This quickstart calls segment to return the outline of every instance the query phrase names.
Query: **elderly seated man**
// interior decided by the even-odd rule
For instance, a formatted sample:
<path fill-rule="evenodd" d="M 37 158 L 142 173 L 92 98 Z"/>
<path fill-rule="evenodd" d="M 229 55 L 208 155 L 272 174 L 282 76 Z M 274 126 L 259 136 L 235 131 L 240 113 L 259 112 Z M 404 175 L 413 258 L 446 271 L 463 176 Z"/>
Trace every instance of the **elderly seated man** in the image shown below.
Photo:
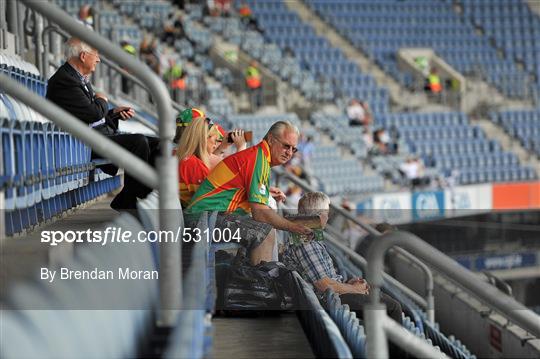
<path fill-rule="evenodd" d="M 348 304 L 351 310 L 355 311 L 359 318 L 363 318 L 363 306 L 369 302 L 369 284 L 362 278 L 353 278 L 344 283 L 341 275 L 337 274 L 330 256 L 323 241 L 316 240 L 313 234 L 309 234 L 300 245 L 289 241 L 281 259 L 286 266 L 297 271 L 308 283 L 312 284 L 317 292 L 321 293 L 329 288 L 339 295 L 342 304 Z M 330 200 L 323 192 L 311 192 L 306 194 L 299 200 L 298 209 L 299 214 L 319 216 L 323 227 L 327 224 Z M 381 293 L 381 301 L 386 305 L 388 314 L 398 323 L 402 323 L 402 310 L 399 303 L 386 294 Z"/>

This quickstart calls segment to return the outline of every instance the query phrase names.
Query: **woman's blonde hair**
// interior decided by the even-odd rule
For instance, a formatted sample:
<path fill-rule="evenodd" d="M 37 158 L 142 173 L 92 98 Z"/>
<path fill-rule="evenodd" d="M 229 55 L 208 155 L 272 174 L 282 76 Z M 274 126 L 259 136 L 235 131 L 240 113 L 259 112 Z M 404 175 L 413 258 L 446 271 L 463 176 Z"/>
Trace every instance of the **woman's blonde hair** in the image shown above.
<path fill-rule="evenodd" d="M 209 154 L 207 150 L 207 140 L 210 135 L 211 130 L 208 129 L 206 118 L 197 118 L 184 130 L 179 142 L 177 150 L 177 154 L 179 161 L 180 161 L 192 155 L 196 156 L 208 166 L 209 166 Z"/>

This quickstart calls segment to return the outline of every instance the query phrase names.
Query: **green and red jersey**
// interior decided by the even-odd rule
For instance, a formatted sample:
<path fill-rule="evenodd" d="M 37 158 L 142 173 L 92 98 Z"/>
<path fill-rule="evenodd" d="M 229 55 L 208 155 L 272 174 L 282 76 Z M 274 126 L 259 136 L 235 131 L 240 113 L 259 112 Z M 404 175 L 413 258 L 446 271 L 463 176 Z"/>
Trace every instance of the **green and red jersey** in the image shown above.
<path fill-rule="evenodd" d="M 195 192 L 196 192 L 200 185 L 209 174 L 209 170 L 205 163 L 195 155 L 192 155 L 180 161 L 178 167 L 180 200 L 183 206 L 185 206 L 189 204 Z"/>
<path fill-rule="evenodd" d="M 244 214 L 251 213 L 249 203 L 258 203 L 267 205 L 269 198 L 270 168 L 271 157 L 268 143 L 264 140 L 259 144 L 225 158 L 213 169 L 197 190 L 187 211 L 189 213 L 198 213 L 206 211 L 215 211 Z"/>

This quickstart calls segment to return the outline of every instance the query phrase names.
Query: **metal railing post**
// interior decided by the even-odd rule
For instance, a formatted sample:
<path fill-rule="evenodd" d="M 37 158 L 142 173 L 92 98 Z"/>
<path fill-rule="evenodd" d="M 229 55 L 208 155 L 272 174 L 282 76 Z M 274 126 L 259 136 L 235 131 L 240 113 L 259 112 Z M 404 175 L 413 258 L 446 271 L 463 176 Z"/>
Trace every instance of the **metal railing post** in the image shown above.
<path fill-rule="evenodd" d="M 435 313 L 434 310 L 433 283 L 433 276 L 431 271 L 423 262 L 418 260 L 415 256 L 400 248 L 396 249 L 396 251 L 401 254 L 413 265 L 420 269 L 425 275 L 425 280 L 426 300 L 419 301 L 418 295 L 401 284 L 399 289 L 406 291 L 408 295 L 412 297 L 416 302 L 422 305 L 428 311 L 428 317 L 431 322 L 434 322 Z M 368 224 L 357 218 L 347 211 L 342 208 L 331 203 L 330 205 L 331 209 L 347 219 L 360 226 L 372 235 L 373 235 L 379 238 L 382 234 Z M 288 179 L 305 190 L 314 191 L 314 189 L 304 181 L 300 179 L 292 177 L 290 174 L 280 169 L 274 169 L 278 179 Z M 340 243 L 335 242 L 342 250 L 347 251 L 350 256 L 353 252 L 356 256 L 356 253 Z M 387 278 L 391 278 L 389 275 Z"/>
<path fill-rule="evenodd" d="M 421 261 L 413 255 L 400 247 L 396 247 L 392 249 L 400 255 L 404 256 L 408 260 L 410 261 L 411 265 L 415 266 L 419 269 L 424 273 L 425 283 L 425 294 L 427 306 L 426 309 L 429 323 L 430 321 L 433 325 L 435 322 L 435 312 L 433 291 L 434 287 L 433 280 L 433 276 L 431 270 Z"/>
<path fill-rule="evenodd" d="M 113 163 L 128 170 L 135 177 L 146 185 L 153 188 L 157 188 L 158 184 L 158 176 L 155 170 L 146 163 L 125 149 L 108 139 L 103 135 L 95 131 L 89 131 L 87 125 L 70 114 L 69 113 L 24 87 L 4 74 L 0 74 L 0 87 L 6 92 L 45 116 L 63 129 L 73 134 L 91 147 L 95 152 L 104 157 L 110 158 Z"/>
<path fill-rule="evenodd" d="M 160 229 L 175 232 L 181 224 L 181 219 L 172 214 L 177 207 L 177 188 L 178 178 L 176 158 L 172 156 L 173 146 L 172 140 L 175 133 L 175 126 L 170 97 L 163 81 L 157 76 L 144 64 L 126 53 L 119 47 L 75 20 L 55 5 L 41 0 L 20 0 L 26 5 L 78 38 L 100 51 L 107 57 L 126 68 L 146 84 L 153 96 L 158 110 L 161 157 L 157 159 L 159 174 L 159 187 Z M 177 313 L 174 309 L 179 309 L 181 304 L 182 283 L 181 270 L 181 243 L 160 243 L 160 274 L 159 278 L 160 286 L 160 309 L 158 322 L 162 325 L 171 326 L 175 324 Z"/>
<path fill-rule="evenodd" d="M 374 242 L 368 251 L 368 265 L 367 278 L 371 286 L 370 301 L 374 306 L 365 309 L 365 315 L 379 304 L 379 297 L 380 289 L 383 284 L 384 256 L 388 249 L 396 245 L 405 248 L 444 275 L 457 283 L 494 309 L 504 314 L 512 322 L 536 337 L 540 337 L 540 322 L 537 315 L 517 301 L 503 293 L 491 285 L 482 281 L 473 273 L 463 267 L 455 261 L 429 245 L 411 233 L 398 231 L 384 234 L 380 241 Z M 367 337 L 368 348 L 380 342 L 380 327 L 384 325 L 384 321 L 380 322 L 374 321 L 366 321 L 366 328 L 368 333 L 373 333 L 374 337 Z"/>

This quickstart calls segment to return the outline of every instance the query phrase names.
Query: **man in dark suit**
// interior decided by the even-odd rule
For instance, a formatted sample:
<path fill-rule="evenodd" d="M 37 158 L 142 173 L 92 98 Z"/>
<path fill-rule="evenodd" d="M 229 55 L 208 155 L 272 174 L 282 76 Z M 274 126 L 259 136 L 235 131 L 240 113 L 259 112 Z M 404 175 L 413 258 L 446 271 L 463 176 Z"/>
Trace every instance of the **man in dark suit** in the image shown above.
<path fill-rule="evenodd" d="M 49 80 L 46 98 L 53 102 L 111 140 L 152 165 L 158 152 L 158 139 L 149 137 L 139 134 L 118 134 L 118 120 L 126 120 L 134 116 L 135 112 L 131 107 L 117 107 L 109 110 L 108 100 L 105 94 L 94 91 L 89 81 L 89 76 L 95 71 L 95 67 L 100 61 L 98 51 L 76 38 L 71 38 L 66 43 L 66 61 Z M 122 190 L 111 202 L 111 207 L 116 210 L 135 209 L 137 198 L 144 198 L 152 190 L 126 173 L 124 180 L 124 186 Z M 101 168 L 110 175 L 116 174 L 118 168 L 112 165 L 108 165 Z M 97 154 L 92 154 L 92 158 L 97 158 Z"/>

